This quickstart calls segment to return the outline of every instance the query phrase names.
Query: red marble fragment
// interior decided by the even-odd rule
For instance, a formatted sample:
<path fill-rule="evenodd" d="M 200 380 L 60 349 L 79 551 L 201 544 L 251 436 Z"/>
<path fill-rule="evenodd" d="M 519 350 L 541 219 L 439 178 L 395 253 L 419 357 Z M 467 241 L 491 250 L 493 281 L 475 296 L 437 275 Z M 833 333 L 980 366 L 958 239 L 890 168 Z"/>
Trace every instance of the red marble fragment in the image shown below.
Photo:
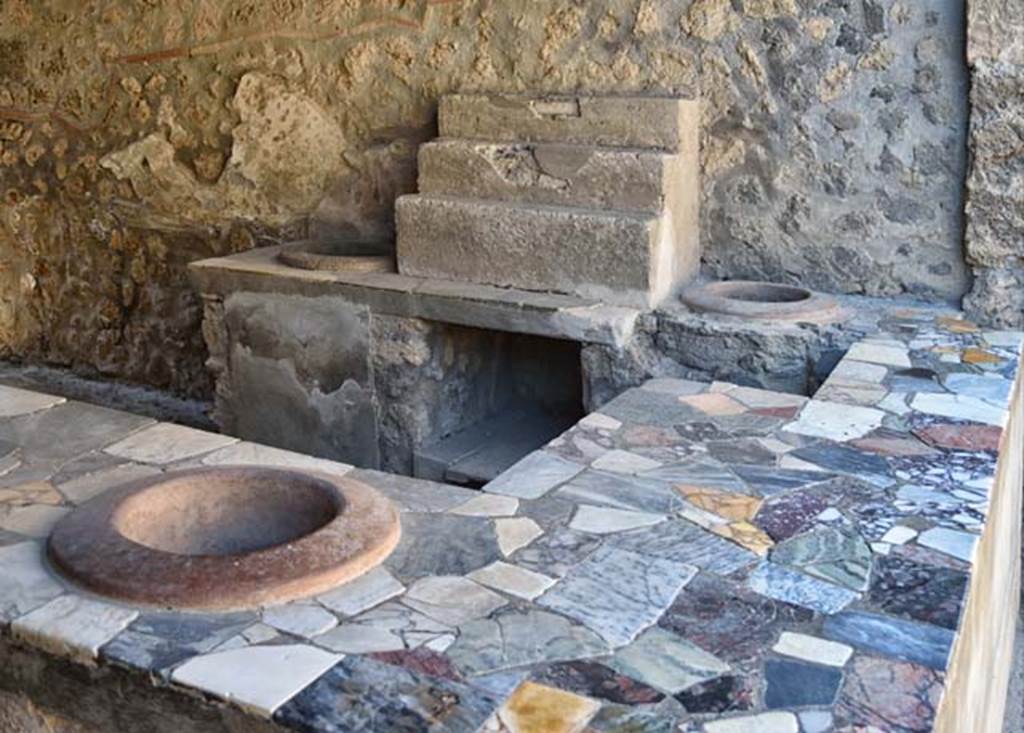
<path fill-rule="evenodd" d="M 1001 427 L 986 425 L 964 425 L 940 424 L 914 430 L 914 434 L 931 445 L 948 449 L 965 450 L 998 451 L 1002 431 Z"/>
<path fill-rule="evenodd" d="M 760 408 L 751 410 L 752 413 L 757 415 L 787 419 L 793 419 L 800 410 L 800 406 L 782 406 L 776 407 Z"/>
<path fill-rule="evenodd" d="M 411 671 L 443 678 L 459 681 L 461 677 L 448 657 L 435 651 L 421 647 L 413 650 L 381 652 L 376 652 L 369 655 L 373 659 L 388 664 L 403 667 Z"/>
<path fill-rule="evenodd" d="M 855 726 L 861 725 L 874 726 L 882 730 L 900 730 L 917 731 L 931 730 L 936 710 L 942 691 L 941 677 L 934 671 L 918 665 L 868 657 L 859 657 L 854 660 L 852 667 L 848 672 L 837 710 L 839 722 Z"/>

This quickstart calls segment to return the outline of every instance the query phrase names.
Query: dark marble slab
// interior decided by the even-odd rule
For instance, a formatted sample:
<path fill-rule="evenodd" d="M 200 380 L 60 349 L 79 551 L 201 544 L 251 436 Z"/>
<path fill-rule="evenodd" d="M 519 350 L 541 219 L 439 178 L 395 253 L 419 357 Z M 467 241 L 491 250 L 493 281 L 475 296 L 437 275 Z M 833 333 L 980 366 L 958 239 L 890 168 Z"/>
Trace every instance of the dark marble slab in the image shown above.
<path fill-rule="evenodd" d="M 877 614 L 849 611 L 826 618 L 822 631 L 826 638 L 846 643 L 860 650 L 871 652 L 898 660 L 911 662 L 941 671 L 946 669 L 948 659 L 955 636 L 951 630 L 935 626 Z"/>
<path fill-rule="evenodd" d="M 842 682 L 842 673 L 839 669 L 809 663 L 786 660 L 768 660 L 765 664 L 765 677 L 767 685 L 765 695 L 766 708 L 775 709 L 808 706 L 830 706 L 834 704 Z"/>

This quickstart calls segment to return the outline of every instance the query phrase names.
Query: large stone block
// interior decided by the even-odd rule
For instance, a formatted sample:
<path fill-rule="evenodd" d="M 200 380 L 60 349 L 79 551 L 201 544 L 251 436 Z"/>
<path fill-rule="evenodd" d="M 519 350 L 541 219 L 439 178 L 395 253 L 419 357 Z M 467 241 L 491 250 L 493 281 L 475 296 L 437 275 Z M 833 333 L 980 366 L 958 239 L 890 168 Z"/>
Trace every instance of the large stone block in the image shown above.
<path fill-rule="evenodd" d="M 558 142 L 627 147 L 656 148 L 671 151 L 687 150 L 694 143 L 700 126 L 700 107 L 696 101 L 667 97 L 538 97 L 517 95 L 455 94 L 442 98 L 439 111 L 440 135 L 446 137 L 522 142 Z"/>
<path fill-rule="evenodd" d="M 651 150 L 607 148 L 586 145 L 497 143 L 462 139 L 441 139 L 422 146 L 419 152 L 419 189 L 421 193 L 601 209 L 634 210 L 658 213 L 668 204 L 667 194 L 675 185 L 674 179 L 682 177 L 697 183 L 687 166 L 700 166 L 696 154 L 668 154 Z"/>
<path fill-rule="evenodd" d="M 477 282 L 507 287 L 568 293 L 619 305 L 652 306 L 669 294 L 676 279 L 688 279 L 697 266 L 696 249 L 678 257 L 673 216 L 465 200 L 436 196 L 420 195 L 403 197 L 397 202 L 398 262 L 402 274 Z"/>

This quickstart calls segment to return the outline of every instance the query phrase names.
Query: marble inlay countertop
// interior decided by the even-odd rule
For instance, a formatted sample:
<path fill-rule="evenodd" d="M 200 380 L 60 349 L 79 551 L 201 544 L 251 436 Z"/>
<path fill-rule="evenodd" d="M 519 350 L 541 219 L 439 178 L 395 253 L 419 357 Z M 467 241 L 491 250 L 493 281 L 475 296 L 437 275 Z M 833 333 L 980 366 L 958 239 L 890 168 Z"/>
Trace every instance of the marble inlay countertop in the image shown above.
<path fill-rule="evenodd" d="M 78 403 L 0 387 L 0 619 L 8 636 L 84 663 L 113 663 L 153 673 L 157 684 L 192 686 L 300 731 L 668 731 L 816 733 L 835 729 L 921 730 L 931 727 L 988 506 L 1020 356 L 1022 334 L 983 331 L 955 317 L 909 309 L 893 311 L 877 333 L 853 346 L 814 399 L 735 386 L 660 379 L 628 391 L 478 492 L 367 471 Z M 41 544 L 50 527 L 72 507 L 123 481 L 176 468 L 231 463 L 282 465 L 350 474 L 385 492 L 402 509 L 403 541 L 381 568 L 324 595 L 285 606 L 218 615 L 131 608 L 75 593 L 43 566 Z"/>

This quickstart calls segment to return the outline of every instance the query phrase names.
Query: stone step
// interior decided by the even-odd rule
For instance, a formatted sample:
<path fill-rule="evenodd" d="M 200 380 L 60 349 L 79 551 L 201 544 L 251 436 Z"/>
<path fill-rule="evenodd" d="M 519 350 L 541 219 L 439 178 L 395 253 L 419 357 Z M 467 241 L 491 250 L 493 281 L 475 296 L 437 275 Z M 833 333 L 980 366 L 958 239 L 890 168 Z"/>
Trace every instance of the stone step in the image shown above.
<path fill-rule="evenodd" d="M 402 196 L 396 204 L 398 268 L 402 274 L 572 294 L 612 304 L 645 307 L 654 306 L 671 292 L 677 282 L 690 280 L 700 262 L 697 244 L 686 232 L 696 227 L 683 226 L 684 236 L 678 236 L 671 212 L 660 215 L 462 199 L 433 195 Z"/>
<path fill-rule="evenodd" d="M 441 137 L 520 142 L 556 142 L 625 147 L 652 148 L 676 152 L 696 149 L 700 120 L 700 104 L 696 101 L 671 97 L 615 96 L 590 97 L 466 94 L 444 96 L 440 101 L 439 122 Z"/>
<path fill-rule="evenodd" d="M 697 187 L 698 157 L 646 149 L 611 148 L 588 145 L 553 143 L 505 143 L 458 139 L 440 139 L 421 146 L 419 153 L 419 189 L 421 193 L 601 209 L 659 212 L 669 204 L 668 194 L 685 186 Z"/>

